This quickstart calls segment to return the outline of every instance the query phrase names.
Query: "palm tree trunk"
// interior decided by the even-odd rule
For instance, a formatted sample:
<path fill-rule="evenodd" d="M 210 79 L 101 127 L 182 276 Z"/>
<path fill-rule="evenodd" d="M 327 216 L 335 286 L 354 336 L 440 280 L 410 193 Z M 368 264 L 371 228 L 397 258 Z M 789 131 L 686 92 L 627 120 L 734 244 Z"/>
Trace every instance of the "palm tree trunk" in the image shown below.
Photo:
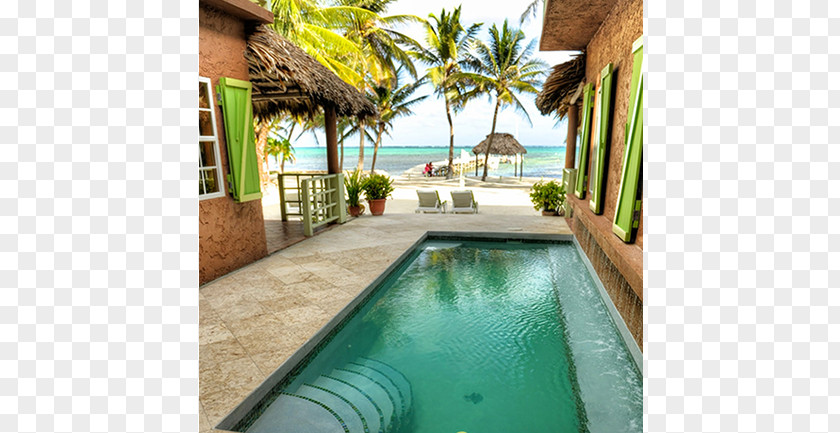
<path fill-rule="evenodd" d="M 491 152 L 495 131 L 497 121 L 497 117 L 500 105 L 500 101 L 497 95 L 497 100 L 494 112 L 493 122 L 492 124 L 491 133 L 488 139 L 488 144 L 486 150 L 484 168 L 482 177 L 481 181 L 486 181 L 488 173 L 488 169 L 489 157 Z"/>
<path fill-rule="evenodd" d="M 293 122 L 289 130 L 289 133 L 287 139 L 291 144 L 291 140 L 293 133 L 294 130 L 297 125 L 297 122 Z"/>
<path fill-rule="evenodd" d="M 364 125 L 360 119 L 359 127 L 360 143 L 359 147 L 359 151 L 358 162 L 357 167 L 359 171 L 363 171 L 364 157 L 364 144 L 365 138 L 364 129 Z"/>
<path fill-rule="evenodd" d="M 268 168 L 267 166 L 268 162 L 266 157 L 265 150 L 269 133 L 271 128 L 270 124 L 271 122 L 267 120 L 257 121 L 255 126 L 256 138 L 256 153 L 258 160 L 259 174 L 260 180 L 262 185 L 266 185 L 269 180 Z"/>
<path fill-rule="evenodd" d="M 381 143 L 381 138 L 384 131 L 384 124 L 380 123 L 378 126 L 377 135 L 377 139 L 374 145 L 374 152 L 372 161 L 371 172 L 372 174 L 374 171 L 377 157 L 378 149 Z"/>
<path fill-rule="evenodd" d="M 451 179 L 453 177 L 454 167 L 453 163 L 454 157 L 454 130 L 449 101 L 447 98 L 446 103 L 446 112 L 450 130 L 449 156 L 448 163 L 448 168 L 447 179 Z"/>

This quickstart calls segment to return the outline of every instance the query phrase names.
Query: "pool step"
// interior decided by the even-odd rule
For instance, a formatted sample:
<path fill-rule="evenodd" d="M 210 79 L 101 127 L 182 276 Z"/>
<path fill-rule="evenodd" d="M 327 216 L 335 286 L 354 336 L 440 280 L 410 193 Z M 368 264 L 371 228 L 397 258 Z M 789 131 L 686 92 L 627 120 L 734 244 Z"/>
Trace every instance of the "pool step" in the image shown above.
<path fill-rule="evenodd" d="M 383 413 L 372 397 L 350 383 L 329 376 L 323 375 L 313 382 L 313 385 L 331 390 L 343 396 L 357 407 L 361 413 L 371 433 L 376 433 L 384 431 L 386 423 Z"/>
<path fill-rule="evenodd" d="M 295 392 L 282 393 L 248 429 L 248 433 L 301 433 L 305 432 L 342 433 L 386 433 L 397 431 L 410 413 L 412 397 L 410 384 L 399 371 L 382 362 L 366 358 L 360 358 L 302 385 Z"/>
<path fill-rule="evenodd" d="M 363 357 L 361 357 L 355 362 L 357 363 L 378 369 L 382 373 L 387 375 L 398 388 L 401 394 L 404 398 L 405 407 L 407 412 L 412 406 L 413 395 L 411 385 L 407 378 L 398 370 L 388 364 L 381 361 Z"/>
<path fill-rule="evenodd" d="M 310 433 L 314 432 L 331 433 L 356 433 L 347 428 L 343 419 L 335 411 L 323 404 L 305 397 L 285 393 L 278 396 L 266 410 L 254 422 L 247 430 L 248 433 Z"/>
<path fill-rule="evenodd" d="M 341 368 L 334 370 L 327 376 L 352 385 L 369 396 L 382 411 L 385 425 L 383 431 L 387 432 L 394 428 L 397 415 L 393 398 L 388 392 L 385 387 L 373 379 L 359 373 Z"/>

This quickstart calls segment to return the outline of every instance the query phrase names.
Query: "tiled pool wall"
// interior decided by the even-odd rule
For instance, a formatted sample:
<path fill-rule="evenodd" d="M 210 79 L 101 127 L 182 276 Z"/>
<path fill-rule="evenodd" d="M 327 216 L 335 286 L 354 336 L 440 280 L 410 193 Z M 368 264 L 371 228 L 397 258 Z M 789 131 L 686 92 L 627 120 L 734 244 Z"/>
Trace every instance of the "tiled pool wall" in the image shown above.
<path fill-rule="evenodd" d="M 574 235 L 586 257 L 584 261 L 590 263 L 614 305 L 639 348 L 643 351 L 643 302 L 637 295 L 629 283 L 595 240 L 593 236 L 583 224 L 573 224 Z"/>
<path fill-rule="evenodd" d="M 419 252 L 418 247 L 429 240 L 460 240 L 496 242 L 548 243 L 571 242 L 576 245 L 582 262 L 586 265 L 626 345 L 640 372 L 642 368 L 641 344 L 635 339 L 635 335 L 618 309 L 599 277 L 594 266 L 583 250 L 575 235 L 563 234 L 494 232 L 477 233 L 471 232 L 448 232 L 430 231 L 420 238 L 389 266 L 376 279 L 291 356 L 242 402 L 235 408 L 215 427 L 219 430 L 234 431 L 236 428 L 247 424 L 247 419 L 259 415 L 259 407 L 267 395 L 271 394 L 281 382 L 287 382 L 306 366 L 305 360 L 315 356 L 345 324 L 357 309 L 384 284 L 401 273 L 401 269 L 408 265 Z M 640 305 L 638 326 L 641 330 L 641 307 Z"/>

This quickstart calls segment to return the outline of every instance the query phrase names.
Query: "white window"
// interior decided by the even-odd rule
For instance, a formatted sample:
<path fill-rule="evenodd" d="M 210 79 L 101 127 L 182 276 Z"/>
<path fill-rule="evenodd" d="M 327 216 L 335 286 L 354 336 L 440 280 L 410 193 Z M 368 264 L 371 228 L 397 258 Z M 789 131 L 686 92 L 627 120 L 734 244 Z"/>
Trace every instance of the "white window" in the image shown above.
<path fill-rule="evenodd" d="M 199 77 L 199 185 L 199 200 L 224 196 L 223 175 L 221 167 L 216 125 L 213 94 L 210 79 L 203 77 Z"/>

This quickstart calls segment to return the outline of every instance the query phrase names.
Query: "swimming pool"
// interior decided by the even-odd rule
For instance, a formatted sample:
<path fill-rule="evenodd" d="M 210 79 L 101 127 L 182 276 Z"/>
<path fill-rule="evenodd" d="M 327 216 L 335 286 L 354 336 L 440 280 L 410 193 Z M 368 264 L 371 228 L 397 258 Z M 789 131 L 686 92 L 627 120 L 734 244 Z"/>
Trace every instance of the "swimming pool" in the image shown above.
<path fill-rule="evenodd" d="M 571 236 L 509 241 L 467 239 L 461 234 L 430 234 L 400 259 L 219 424 L 218 429 L 253 432 L 515 432 L 599 432 L 642 431 L 642 383 L 640 371 L 640 353 L 591 270 Z"/>

